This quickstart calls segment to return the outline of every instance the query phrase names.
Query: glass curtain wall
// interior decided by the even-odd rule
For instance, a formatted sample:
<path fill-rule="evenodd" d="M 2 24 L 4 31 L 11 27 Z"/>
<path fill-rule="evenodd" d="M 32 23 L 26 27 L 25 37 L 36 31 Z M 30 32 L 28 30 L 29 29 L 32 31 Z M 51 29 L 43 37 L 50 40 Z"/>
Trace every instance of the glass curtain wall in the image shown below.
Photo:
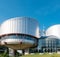
<path fill-rule="evenodd" d="M 39 52 L 55 52 L 60 51 L 60 40 L 56 38 L 50 37 L 52 38 L 48 37 L 43 37 L 41 38 L 40 38 L 38 43 L 38 47 L 37 47 Z"/>

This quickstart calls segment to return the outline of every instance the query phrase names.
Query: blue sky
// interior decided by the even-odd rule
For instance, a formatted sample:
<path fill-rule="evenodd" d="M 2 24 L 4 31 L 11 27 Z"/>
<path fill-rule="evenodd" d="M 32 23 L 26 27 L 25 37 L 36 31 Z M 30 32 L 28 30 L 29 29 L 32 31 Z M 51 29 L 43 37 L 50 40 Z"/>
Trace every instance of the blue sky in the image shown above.
<path fill-rule="evenodd" d="M 25 16 L 29 17 L 34 18 L 38 21 L 41 29 L 42 29 L 44 23 L 45 28 L 46 30 L 49 26 L 57 24 L 60 24 L 60 0 L 0 0 L 0 23 L 1 23 L 7 19 L 10 18 L 16 17 Z"/>

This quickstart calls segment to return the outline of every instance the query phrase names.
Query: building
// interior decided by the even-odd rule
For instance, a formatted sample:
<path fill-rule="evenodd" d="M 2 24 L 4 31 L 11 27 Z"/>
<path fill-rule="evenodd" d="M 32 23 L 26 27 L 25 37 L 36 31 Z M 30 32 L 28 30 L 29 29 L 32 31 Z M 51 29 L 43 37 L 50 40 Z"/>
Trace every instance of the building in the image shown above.
<path fill-rule="evenodd" d="M 16 50 L 23 50 L 28 48 L 36 47 L 38 43 L 38 41 L 37 38 L 40 38 L 40 32 L 39 32 L 40 30 L 39 30 L 39 25 L 38 22 L 36 20 L 28 17 L 16 17 L 16 18 L 12 18 L 5 21 L 0 25 L 0 37 L 1 39 L 0 39 L 1 41 L 0 41 L 0 44 L 2 48 L 2 50 L 5 50 L 8 47 L 9 48 L 9 54 L 11 56 L 11 55 L 14 56 L 15 53 L 12 52 L 16 52 Z M 5 49 L 3 49 L 3 47 L 2 46 L 5 46 L 6 48 Z M 1 48 L 0 48 L 1 49 Z M 1 51 L 1 50 L 0 51 Z"/>
<path fill-rule="evenodd" d="M 60 52 L 60 24 L 56 24 L 58 25 L 54 25 L 50 27 L 46 30 L 46 35 L 45 36 L 41 36 L 40 40 L 39 38 L 38 49 L 39 47 L 39 52 Z"/>
<path fill-rule="evenodd" d="M 37 21 L 31 18 L 25 17 L 15 17 L 17 18 L 12 18 L 7 20 L 1 24 L 1 31 L 0 35 L 2 40 L 1 39 L 2 44 L 3 44 L 8 47 L 14 49 L 25 49 L 30 47 L 34 47 L 37 46 L 37 38 L 39 38 L 40 37 L 39 32 L 39 25 Z M 5 29 L 4 30 L 4 28 L 5 28 Z"/>
<path fill-rule="evenodd" d="M 34 52 L 32 51 L 37 52 L 35 51 L 40 52 L 58 52 L 59 51 L 60 53 L 60 24 L 54 25 L 48 28 L 46 31 L 43 29 L 43 34 L 41 37 L 39 25 L 37 21 L 34 19 L 27 17 L 15 17 L 17 18 L 12 18 L 5 21 L 0 25 L 0 37 L 1 41 L 0 39 L 0 45 L 10 48 L 11 48 L 15 50 L 24 50 L 24 48 L 27 53 L 30 52 Z M 28 49 L 29 48 L 31 49 Z"/>
<path fill-rule="evenodd" d="M 56 52 L 59 51 L 60 51 L 60 24 L 56 24 L 58 25 L 54 25 L 48 28 L 46 32 L 46 36 L 50 36 L 49 40 L 50 39 L 51 39 L 53 47 L 53 51 L 55 47 L 56 48 Z M 53 41 L 53 39 L 54 39 L 54 40 Z"/>
<path fill-rule="evenodd" d="M 38 42 L 37 38 L 41 37 L 40 36 L 39 30 L 40 32 L 39 27 L 39 26 L 38 22 L 34 19 L 27 17 L 15 17 L 17 18 L 12 18 L 5 21 L 0 25 L 0 34 L 1 40 L 1 44 L 7 47 L 15 50 L 19 50 L 20 49 L 21 50 L 33 47 L 36 47 L 38 43 L 37 40 Z"/>

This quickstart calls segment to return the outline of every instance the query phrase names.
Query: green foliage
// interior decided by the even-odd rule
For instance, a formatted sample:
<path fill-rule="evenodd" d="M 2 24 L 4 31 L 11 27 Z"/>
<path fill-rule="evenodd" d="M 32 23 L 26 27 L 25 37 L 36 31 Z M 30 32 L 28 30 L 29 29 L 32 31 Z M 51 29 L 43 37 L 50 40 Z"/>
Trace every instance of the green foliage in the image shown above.
<path fill-rule="evenodd" d="M 9 57 L 7 53 L 6 52 L 1 54 L 0 53 L 0 57 Z"/>

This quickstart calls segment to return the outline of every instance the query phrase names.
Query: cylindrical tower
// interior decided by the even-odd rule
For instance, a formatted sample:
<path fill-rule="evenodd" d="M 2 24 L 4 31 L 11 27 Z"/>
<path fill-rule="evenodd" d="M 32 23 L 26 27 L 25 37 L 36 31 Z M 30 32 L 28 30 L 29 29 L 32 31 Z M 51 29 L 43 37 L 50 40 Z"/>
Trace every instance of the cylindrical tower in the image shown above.
<path fill-rule="evenodd" d="M 46 36 L 56 36 L 59 40 L 60 38 L 60 24 L 56 24 L 58 25 L 54 25 L 50 27 L 46 30 Z"/>
<path fill-rule="evenodd" d="M 40 37 L 39 32 L 39 25 L 37 21 L 31 18 L 25 17 L 15 17 L 17 18 L 12 18 L 8 20 L 7 20 L 1 24 L 1 34 L 0 35 L 2 39 L 2 44 L 4 44 L 8 47 L 15 49 L 25 49 L 25 48 L 37 46 L 37 38 L 39 38 Z"/>

